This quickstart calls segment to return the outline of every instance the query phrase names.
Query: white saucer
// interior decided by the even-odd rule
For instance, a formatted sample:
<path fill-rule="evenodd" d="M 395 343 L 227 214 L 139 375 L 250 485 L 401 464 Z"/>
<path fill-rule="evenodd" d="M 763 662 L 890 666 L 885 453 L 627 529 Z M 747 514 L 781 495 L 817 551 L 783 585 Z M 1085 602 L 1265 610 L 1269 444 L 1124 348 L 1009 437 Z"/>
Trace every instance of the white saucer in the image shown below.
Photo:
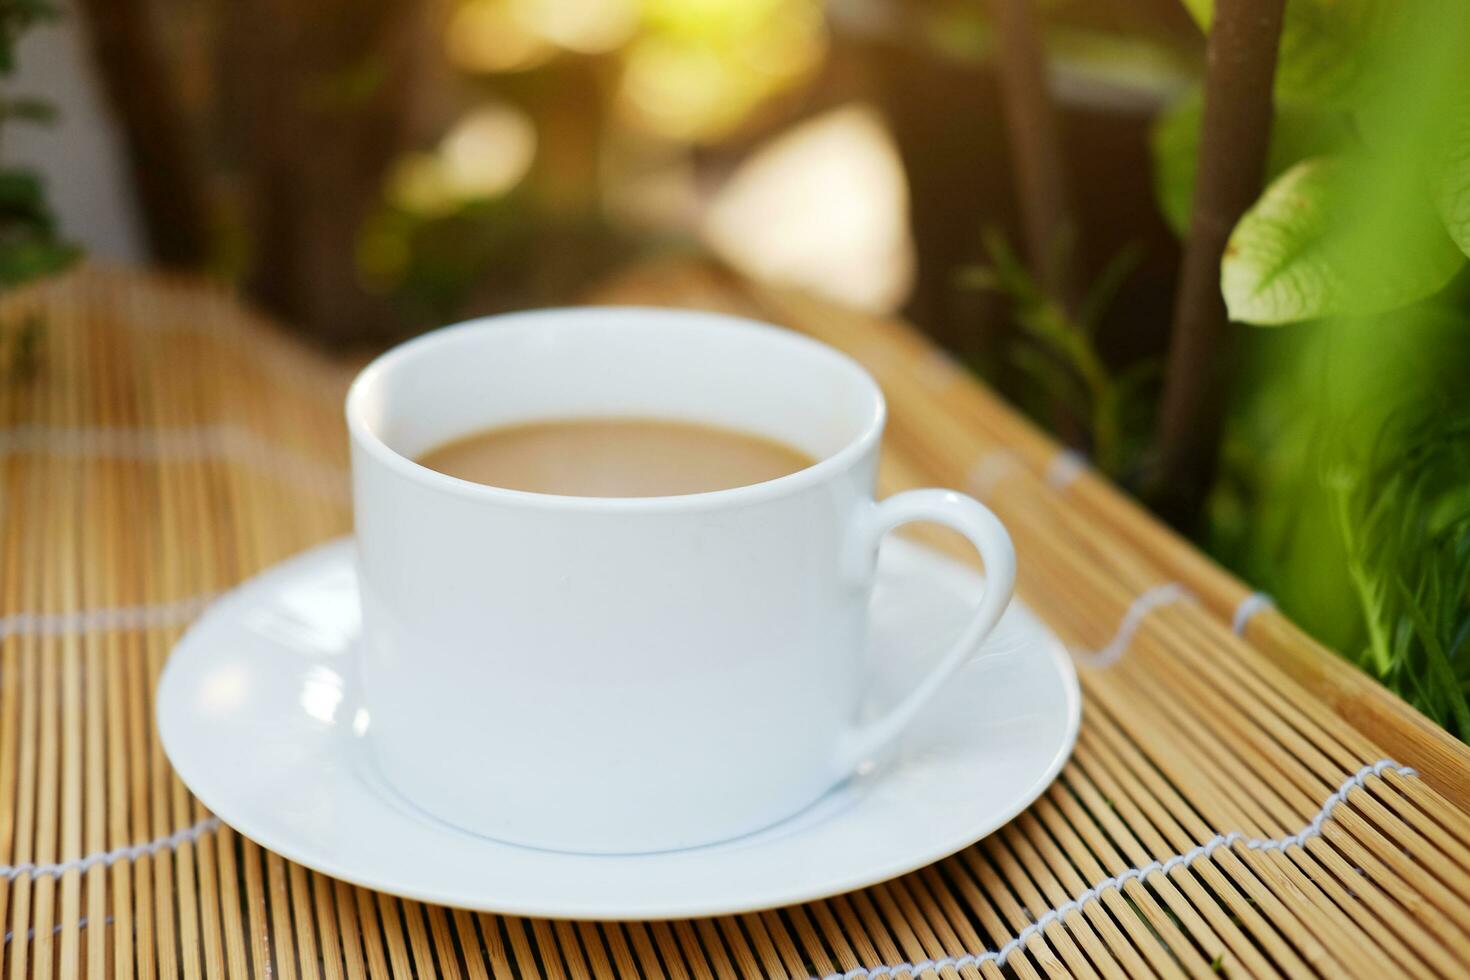
<path fill-rule="evenodd" d="M 1073 665 L 1061 645 L 1019 601 L 1014 602 L 980 656 L 959 674 L 886 762 L 842 785 L 805 811 L 773 827 L 734 841 L 685 851 L 633 856 L 587 856 L 534 850 L 484 839 L 442 824 L 399 797 L 376 773 L 364 734 L 369 722 L 357 699 L 353 674 L 359 621 L 352 541 L 342 539 L 295 557 L 244 584 L 210 608 L 174 649 L 157 692 L 162 745 L 183 781 L 214 813 L 245 835 L 294 861 L 346 881 L 410 898 L 478 910 L 556 918 L 619 919 L 679 918 L 731 913 L 786 905 L 856 889 L 934 862 L 993 832 L 1030 804 L 1054 780 L 1072 749 L 1080 719 L 1080 697 Z M 982 586 L 977 573 L 927 549 L 890 536 L 881 555 L 872 633 L 876 703 L 900 692 L 957 630 Z"/>

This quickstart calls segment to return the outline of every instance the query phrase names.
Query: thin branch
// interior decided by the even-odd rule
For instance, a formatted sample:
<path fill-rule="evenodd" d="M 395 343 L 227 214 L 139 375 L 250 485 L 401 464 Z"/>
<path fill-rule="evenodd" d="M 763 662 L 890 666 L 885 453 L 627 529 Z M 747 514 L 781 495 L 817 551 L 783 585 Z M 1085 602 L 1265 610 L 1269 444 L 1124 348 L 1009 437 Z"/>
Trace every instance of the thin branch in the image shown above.
<path fill-rule="evenodd" d="M 1261 191 L 1273 113 L 1272 90 L 1285 0 L 1216 0 L 1213 25 L 1208 39 L 1203 118 L 1190 230 L 1186 243 L 1174 313 L 1172 338 L 1160 412 L 1159 459 L 1153 488 L 1156 507 L 1164 517 L 1183 529 L 1195 524 L 1215 473 L 1222 426 L 1232 376 L 1234 331 L 1227 317 L 1220 284 L 1220 265 L 1232 228 Z"/>
<path fill-rule="evenodd" d="M 1018 187 L 1028 263 L 1048 296 L 1073 313 L 1081 300 L 1073 264 L 1068 259 L 1068 236 L 1075 233 L 1073 210 L 1063 158 L 1058 115 L 1050 94 L 1039 32 L 1031 12 L 1031 0 L 987 0 L 996 27 L 999 82 L 1015 179 Z"/>
<path fill-rule="evenodd" d="M 986 0 L 996 28 L 998 80 L 1014 179 L 1017 185 L 1027 262 L 1047 298 L 1069 314 L 1076 314 L 1082 302 L 1082 291 L 1075 273 L 1076 229 L 1062 150 L 1058 114 L 1051 97 L 1040 33 L 1031 12 L 1031 0 Z M 1050 412 L 1057 435 L 1070 446 L 1083 447 L 1088 442 L 1084 428 L 1060 397 L 1054 396 Z"/>

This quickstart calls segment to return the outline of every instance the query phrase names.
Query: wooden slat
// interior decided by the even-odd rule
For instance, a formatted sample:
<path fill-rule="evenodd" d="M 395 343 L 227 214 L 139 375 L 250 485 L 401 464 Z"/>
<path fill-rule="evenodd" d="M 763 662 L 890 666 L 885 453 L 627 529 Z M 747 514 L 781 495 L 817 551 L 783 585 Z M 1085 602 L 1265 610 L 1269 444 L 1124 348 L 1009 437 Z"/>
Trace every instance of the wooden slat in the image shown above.
<path fill-rule="evenodd" d="M 1157 584 L 1181 581 L 1199 598 L 1149 612 L 1118 664 L 1083 671 L 1084 729 L 1074 758 L 1039 803 L 1001 833 L 934 866 L 874 888 L 789 909 L 689 922 L 578 924 L 516 919 L 420 905 L 330 881 L 215 826 L 166 765 L 152 720 L 152 691 L 182 622 L 139 629 L 37 628 L 33 616 L 171 602 L 228 588 L 259 569 L 349 528 L 340 401 L 351 372 L 292 344 L 221 291 L 189 282 L 91 267 L 0 299 L 0 331 L 39 311 L 46 325 L 39 373 L 0 385 L 0 617 L 10 625 L 0 636 L 0 864 L 63 863 L 58 874 L 11 870 L 0 884 L 0 975 L 7 977 L 467 977 L 803 977 L 937 961 L 927 977 L 1029 977 L 1464 976 L 1470 969 L 1470 754 L 1379 687 L 1308 641 L 1276 612 L 1259 612 L 1239 638 L 1228 621 L 1247 590 L 1089 472 L 1060 489 L 1047 480 L 1057 447 L 940 357 L 909 327 L 741 281 L 703 264 L 683 262 L 640 269 L 599 291 L 600 299 L 721 309 L 785 323 L 849 350 L 876 372 L 890 399 L 891 421 L 881 478 L 885 492 L 928 483 L 968 487 L 978 459 L 1012 459 L 984 489 L 1019 543 L 1021 594 L 1067 644 L 1093 651 L 1110 642 L 1134 599 Z M 256 460 L 208 452 L 172 459 L 67 450 L 67 433 L 209 432 L 223 425 L 306 462 L 323 479 L 309 486 Z M 1222 847 L 1166 869 L 1156 864 L 1232 830 L 1275 841 L 1307 828 L 1332 793 L 1351 786 L 1316 834 L 1283 848 Z M 1388 756 L 1421 769 L 1425 779 L 1389 771 L 1348 783 L 1361 768 Z M 1132 868 L 1144 871 L 1077 904 L 1077 895 Z M 81 865 L 81 859 L 143 844 L 149 853 Z M 984 955 L 1025 934 L 1004 965 Z M 200 826 L 179 844 L 169 835 Z"/>

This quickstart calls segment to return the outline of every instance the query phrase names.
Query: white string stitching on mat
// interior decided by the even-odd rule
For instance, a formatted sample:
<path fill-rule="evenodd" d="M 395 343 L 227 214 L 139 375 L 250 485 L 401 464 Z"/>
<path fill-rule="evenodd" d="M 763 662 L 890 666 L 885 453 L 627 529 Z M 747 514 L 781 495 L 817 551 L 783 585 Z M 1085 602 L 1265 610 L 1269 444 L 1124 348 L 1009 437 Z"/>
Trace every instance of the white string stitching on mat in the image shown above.
<path fill-rule="evenodd" d="M 1065 448 L 1056 453 L 1048 467 L 1045 481 L 1057 491 L 1064 491 L 1079 477 L 1086 471 L 1088 464 L 1087 458 L 1075 449 Z"/>
<path fill-rule="evenodd" d="M 1244 598 L 1237 607 L 1232 618 L 1232 631 L 1238 636 L 1243 635 L 1251 618 L 1256 614 L 1266 609 L 1276 608 L 1274 600 L 1270 595 L 1260 591 L 1252 593 Z"/>
<path fill-rule="evenodd" d="M 11 880 L 23 874 L 29 874 L 33 879 L 47 876 L 58 877 L 72 870 L 85 871 L 94 866 L 100 865 L 105 867 L 124 860 L 132 861 L 144 856 L 150 856 L 165 850 L 173 850 L 185 843 L 194 842 L 207 833 L 219 828 L 221 824 L 219 818 L 211 816 L 164 837 L 135 845 L 120 847 L 110 851 L 93 853 L 77 859 L 39 865 L 24 863 L 12 866 L 0 866 L 0 879 Z"/>
<path fill-rule="evenodd" d="M 990 962 L 1004 967 L 1009 955 L 1056 921 L 1080 909 L 1086 902 L 1100 898 L 1103 891 L 1120 891 L 1129 880 L 1142 880 L 1157 871 L 1167 875 L 1180 866 L 1188 866 L 1222 848 L 1231 848 L 1238 844 L 1255 851 L 1281 851 L 1320 836 L 1327 820 L 1353 789 L 1363 787 L 1368 776 L 1381 776 L 1384 771 L 1392 770 L 1404 776 L 1417 776 L 1417 772 L 1390 759 L 1383 759 L 1358 771 L 1329 796 L 1315 817 L 1299 833 L 1276 839 L 1253 838 L 1237 831 L 1217 836 L 1185 853 L 1126 870 L 1117 875 L 1106 878 L 1080 893 L 1073 899 L 1044 913 L 997 950 L 908 963 L 856 968 L 843 973 L 830 974 L 820 980 L 864 980 L 906 972 L 916 977 L 925 971 L 952 968 L 957 970 Z"/>
<path fill-rule="evenodd" d="M 926 354 L 918 365 L 919 379 L 924 386 L 934 392 L 942 393 L 964 376 L 965 371 L 951 356 L 940 350 L 934 349 Z"/>
<path fill-rule="evenodd" d="M 98 608 L 67 613 L 42 613 L 26 612 L 0 618 L 0 641 L 12 635 L 54 636 L 114 630 L 136 630 L 166 628 L 189 623 L 222 593 L 210 592 L 170 602 L 148 605 Z"/>
<path fill-rule="evenodd" d="M 1002 448 L 982 454 L 971 467 L 967 475 L 967 487 L 974 496 L 982 500 L 990 496 L 996 485 L 1004 478 L 1020 466 L 1020 459 L 1016 452 L 1010 449 Z"/>
<path fill-rule="evenodd" d="M 32 425 L 23 425 L 0 431 L 0 456 L 27 453 L 55 456 L 117 458 L 133 460 L 216 460 L 241 462 L 331 499 L 344 500 L 349 496 L 345 469 L 322 463 L 276 445 L 245 428 L 227 423 L 183 428 L 157 430 L 110 427 L 84 428 L 56 428 Z"/>
<path fill-rule="evenodd" d="M 1021 461 L 1017 453 L 1010 448 L 999 448 L 981 454 L 972 466 L 967 476 L 969 492 L 982 499 L 990 494 L 1001 479 L 1020 467 Z M 1089 463 L 1086 456 L 1075 450 L 1069 448 L 1060 450 L 1054 455 L 1044 477 L 1047 484 L 1059 491 L 1064 491 L 1083 474 L 1087 471 Z"/>
<path fill-rule="evenodd" d="M 1086 665 L 1097 668 L 1107 667 L 1122 657 L 1147 614 L 1157 608 L 1190 597 L 1191 593 L 1176 581 L 1152 587 L 1138 596 L 1125 612 L 1111 641 L 1098 651 L 1072 650 L 1074 657 Z M 1019 455 L 1009 448 L 999 448 L 980 455 L 967 473 L 967 487 L 973 495 L 982 500 L 988 497 L 999 482 L 1022 465 Z M 1061 450 L 1053 460 L 1047 476 L 1048 482 L 1059 490 L 1063 489 L 1087 468 L 1086 458 L 1072 450 Z"/>
<path fill-rule="evenodd" d="M 1107 645 L 1096 651 L 1072 650 L 1073 656 L 1089 667 L 1100 668 L 1110 666 L 1124 655 L 1145 618 L 1153 610 L 1190 597 L 1191 593 L 1177 582 L 1169 582 L 1149 588 L 1139 595 L 1124 613 L 1114 636 Z"/>
<path fill-rule="evenodd" d="M 77 929 L 87 928 L 89 920 L 87 916 L 83 915 L 78 918 L 76 925 Z M 51 930 L 53 936 L 61 933 L 67 926 L 63 923 L 57 923 Z M 31 927 L 27 932 L 25 941 L 29 942 L 35 938 L 35 928 Z M 14 937 L 13 932 L 7 931 L 4 935 L 4 943 L 10 943 Z M 114 917 L 109 913 L 104 920 L 104 925 L 111 925 L 114 921 Z"/>

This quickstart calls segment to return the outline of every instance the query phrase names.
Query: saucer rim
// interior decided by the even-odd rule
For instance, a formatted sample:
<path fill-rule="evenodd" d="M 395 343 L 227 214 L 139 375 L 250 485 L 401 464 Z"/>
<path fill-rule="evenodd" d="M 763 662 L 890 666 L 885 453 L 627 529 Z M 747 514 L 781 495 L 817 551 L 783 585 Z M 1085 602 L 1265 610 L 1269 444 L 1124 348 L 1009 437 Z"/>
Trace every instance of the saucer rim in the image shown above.
<path fill-rule="evenodd" d="M 402 882 L 373 878 L 303 852 L 270 833 L 258 834 L 225 815 L 175 767 L 170 746 L 175 744 L 164 711 L 177 653 L 209 621 L 242 603 L 270 577 L 288 577 L 297 567 L 334 559 L 336 551 L 354 561 L 355 541 L 349 534 L 296 553 L 246 579 L 211 604 L 179 638 L 172 649 L 157 683 L 154 712 L 161 746 L 173 770 L 192 795 L 234 832 L 300 866 L 355 886 L 429 904 L 497 914 L 570 921 L 641 921 L 690 919 L 739 914 L 803 904 L 870 887 L 936 863 L 992 835 L 1019 816 L 1053 784 L 1073 753 L 1080 730 L 1082 703 L 1080 684 L 1074 663 L 1059 640 L 1044 645 L 1065 694 L 1067 716 L 1065 733 L 1045 772 L 1031 782 L 1010 807 L 975 834 L 946 840 L 941 845 L 876 868 L 867 864 L 862 871 L 818 886 L 773 890 L 760 899 L 726 903 L 712 900 L 626 906 L 613 910 L 602 904 L 581 905 L 574 899 L 553 904 L 509 903 L 455 888 L 424 889 Z M 846 783 L 825 792 L 805 808 L 779 822 L 735 838 L 684 849 L 633 854 L 597 854 L 539 849 L 478 835 L 438 819 L 405 800 L 419 814 L 464 841 L 563 859 L 604 862 L 635 862 L 677 854 L 695 854 L 765 833 L 819 805 Z M 923 553 L 928 560 L 952 565 L 974 576 L 980 573 L 934 549 L 910 540 L 902 544 Z M 1040 630 L 1052 633 L 1039 617 L 1019 598 L 1013 598 Z M 381 793 L 370 788 L 366 794 L 381 800 Z"/>

